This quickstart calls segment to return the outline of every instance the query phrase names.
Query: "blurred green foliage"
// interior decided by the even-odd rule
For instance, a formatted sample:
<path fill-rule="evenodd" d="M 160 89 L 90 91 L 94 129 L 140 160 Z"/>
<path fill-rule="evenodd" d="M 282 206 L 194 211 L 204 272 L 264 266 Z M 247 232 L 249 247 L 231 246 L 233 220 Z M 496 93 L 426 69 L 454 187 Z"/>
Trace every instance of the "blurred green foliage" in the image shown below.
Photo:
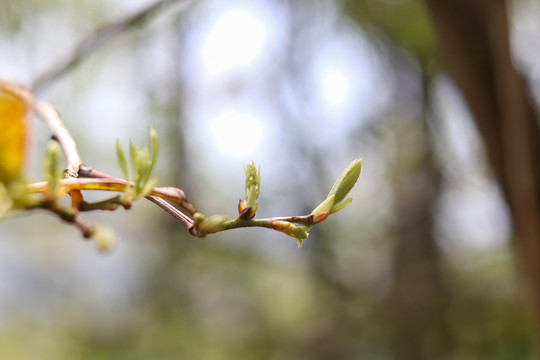
<path fill-rule="evenodd" d="M 436 44 L 431 23 L 423 3 L 419 0 L 363 0 L 359 1 L 351 0 L 345 0 L 344 10 L 346 14 L 364 26 L 373 29 L 375 33 L 380 32 L 389 38 L 395 45 L 411 52 L 424 65 L 428 65 L 433 62 L 436 56 Z"/>

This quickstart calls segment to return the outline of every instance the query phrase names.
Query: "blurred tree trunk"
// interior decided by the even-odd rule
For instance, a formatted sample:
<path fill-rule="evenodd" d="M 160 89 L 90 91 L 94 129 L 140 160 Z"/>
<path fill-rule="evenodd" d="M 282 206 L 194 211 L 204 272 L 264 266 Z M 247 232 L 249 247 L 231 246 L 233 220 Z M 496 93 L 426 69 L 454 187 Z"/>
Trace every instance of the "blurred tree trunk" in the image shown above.
<path fill-rule="evenodd" d="M 506 0 L 425 0 L 438 40 L 439 51 L 446 69 L 461 90 L 485 143 L 487 155 L 505 196 L 511 212 L 521 263 L 528 281 L 529 296 L 538 330 L 540 329 L 540 127 L 525 79 L 513 66 L 509 40 L 508 14 Z"/>
<path fill-rule="evenodd" d="M 415 360 L 447 357 L 453 342 L 444 319 L 450 296 L 440 266 L 440 255 L 434 240 L 434 223 L 433 216 L 440 192 L 441 177 L 438 164 L 432 153 L 434 138 L 428 125 L 431 115 L 429 109 L 429 80 L 424 71 L 422 85 L 422 92 L 419 105 L 423 112 L 414 118 L 397 118 L 391 126 L 395 134 L 396 149 L 392 163 L 395 212 L 393 275 L 394 279 L 388 302 L 390 315 L 395 328 L 395 350 L 398 359 Z"/>

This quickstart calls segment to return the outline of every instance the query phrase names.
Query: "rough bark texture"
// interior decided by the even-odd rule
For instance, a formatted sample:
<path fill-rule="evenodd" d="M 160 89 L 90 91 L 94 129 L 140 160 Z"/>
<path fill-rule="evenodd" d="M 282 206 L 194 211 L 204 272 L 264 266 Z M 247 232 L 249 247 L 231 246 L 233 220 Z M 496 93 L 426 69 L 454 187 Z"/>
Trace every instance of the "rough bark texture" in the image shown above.
<path fill-rule="evenodd" d="M 443 64 L 463 94 L 485 143 L 486 151 L 494 172 L 502 188 L 513 218 L 513 224 L 522 266 L 528 280 L 529 297 L 536 316 L 537 329 L 540 323 L 540 127 L 525 79 L 514 67 L 510 50 L 507 3 L 503 0 L 425 0 L 438 38 L 438 45 Z"/>

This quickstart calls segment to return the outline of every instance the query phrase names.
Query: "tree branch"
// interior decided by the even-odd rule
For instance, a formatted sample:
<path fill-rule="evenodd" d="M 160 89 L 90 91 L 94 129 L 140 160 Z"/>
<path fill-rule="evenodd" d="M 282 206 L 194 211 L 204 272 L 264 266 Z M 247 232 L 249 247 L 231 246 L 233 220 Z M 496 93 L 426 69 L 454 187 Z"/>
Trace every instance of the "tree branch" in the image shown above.
<path fill-rule="evenodd" d="M 59 142 L 64 152 L 68 162 L 65 177 L 68 178 L 77 178 L 79 169 L 82 163 L 76 144 L 66 127 L 63 124 L 56 109 L 46 102 L 36 100 L 34 103 L 34 108 L 36 112 L 45 122 L 51 132 L 53 138 Z"/>
<path fill-rule="evenodd" d="M 64 193 L 68 193 L 74 190 L 80 190 L 78 191 L 89 190 L 124 192 L 127 186 L 134 186 L 134 184 L 121 179 L 99 178 L 78 178 L 76 179 L 64 179 L 59 181 L 59 185 Z M 187 211 L 194 214 L 196 211 L 193 206 L 186 199 L 182 190 L 174 187 L 156 187 L 150 192 L 150 196 L 158 197 L 175 203 L 183 208 Z M 45 193 L 48 187 L 48 182 L 44 181 L 30 184 L 27 184 L 27 189 L 29 193 Z"/>
<path fill-rule="evenodd" d="M 129 16 L 117 22 L 104 26 L 93 33 L 79 43 L 68 57 L 62 61 L 56 64 L 37 78 L 31 88 L 34 93 L 38 93 L 71 70 L 89 55 L 103 46 L 109 41 L 118 36 L 127 30 L 144 24 L 161 11 L 174 4 L 180 2 L 188 3 L 188 0 L 160 0 L 136 13 Z"/>
<path fill-rule="evenodd" d="M 155 201 L 155 197 L 164 198 L 177 204 L 192 215 L 196 213 L 197 211 L 194 206 L 190 203 L 188 201 L 183 190 L 175 187 L 158 187 L 153 189 L 156 193 L 156 195 L 148 195 L 146 198 L 162 208 L 176 218 L 182 217 L 183 213 L 179 214 L 173 214 L 167 206 L 163 206 L 163 201 Z M 85 178 L 104 179 L 108 179 L 127 184 L 128 182 L 126 181 L 96 170 L 86 166 L 82 165 L 79 170 L 79 176 Z M 129 184 L 133 186 L 133 182 Z M 179 211 L 175 208 L 176 211 Z"/>

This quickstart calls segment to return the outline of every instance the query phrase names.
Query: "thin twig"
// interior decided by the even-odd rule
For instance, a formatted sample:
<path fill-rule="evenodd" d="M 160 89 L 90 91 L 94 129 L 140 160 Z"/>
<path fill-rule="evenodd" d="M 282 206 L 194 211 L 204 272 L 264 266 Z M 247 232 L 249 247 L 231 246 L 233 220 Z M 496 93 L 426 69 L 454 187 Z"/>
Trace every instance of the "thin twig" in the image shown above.
<path fill-rule="evenodd" d="M 85 223 L 79 212 L 75 212 L 72 222 L 79 228 L 84 238 L 91 238 L 95 233 L 95 228 Z"/>
<path fill-rule="evenodd" d="M 89 208 L 113 205 L 114 201 L 110 199 L 98 204 L 89 204 L 84 202 L 80 191 L 91 186 L 92 181 L 78 179 L 79 177 L 98 178 L 93 182 L 103 188 L 104 184 L 101 179 L 108 179 L 110 190 L 116 190 L 119 185 L 124 188 L 131 183 L 97 171 L 83 165 L 75 143 L 69 132 L 63 124 L 56 110 L 50 105 L 44 102 L 36 101 L 31 93 L 25 90 L 27 97 L 32 104 L 35 110 L 45 121 L 55 139 L 59 142 L 63 149 L 68 163 L 64 179 L 73 179 L 78 185 L 64 181 L 64 190 L 69 193 L 79 195 L 71 198 L 80 200 L 74 202 L 73 206 L 79 209 L 85 206 Z M 160 11 L 169 6 L 180 1 L 189 2 L 186 0 L 161 0 L 118 22 L 107 25 L 99 29 L 79 43 L 71 54 L 66 59 L 47 71 L 35 81 L 32 87 L 34 93 L 41 91 L 50 84 L 64 75 L 77 65 L 82 60 L 112 39 L 129 29 L 144 24 Z M 184 192 L 180 189 L 172 187 L 155 188 L 151 194 L 145 197 L 159 206 L 181 222 L 189 229 L 193 227 L 194 221 L 179 210 L 160 198 L 165 198 L 177 204 L 192 215 L 197 211 L 186 199 Z M 73 222 L 83 230 L 79 224 L 84 224 L 77 212 L 78 220 Z M 43 184 L 32 184 L 27 188 L 31 189 L 35 186 L 43 186 Z"/>
<path fill-rule="evenodd" d="M 43 200 L 31 205 L 26 204 L 28 205 L 24 208 L 27 210 L 36 209 L 44 209 L 50 211 L 54 213 L 61 219 L 66 222 L 74 224 L 81 232 L 84 238 L 91 238 L 95 233 L 95 228 L 84 221 L 79 212 L 74 209 L 64 206 L 57 202 L 53 202 L 45 200 Z"/>
<path fill-rule="evenodd" d="M 68 163 L 67 169 L 70 174 L 66 177 L 76 178 L 80 166 L 82 162 L 77 149 L 76 144 L 69 132 L 65 127 L 62 122 L 57 111 L 49 104 L 45 102 L 37 100 L 31 92 L 20 86 L 8 82 L 0 81 L 0 88 L 5 91 L 15 94 L 24 100 L 28 107 L 34 110 L 36 114 L 40 116 L 45 122 L 51 132 L 52 136 L 59 142 L 63 149 L 67 159 Z"/>
<path fill-rule="evenodd" d="M 181 201 L 175 200 L 170 200 L 179 205 L 193 216 L 197 211 L 194 206 L 190 203 L 188 201 L 183 190 L 175 187 L 157 187 L 152 189 L 161 195 L 158 195 L 158 197 L 179 199 Z M 124 180 L 99 171 L 84 165 L 82 165 L 79 170 L 79 176 L 84 178 L 107 179 L 113 180 L 125 183 L 129 183 L 128 182 Z M 156 202 L 150 199 L 153 195 L 148 195 L 146 198 L 164 209 L 165 211 L 170 212 L 167 208 L 161 206 L 161 202 Z M 170 214 L 176 217 L 174 214 Z M 134 183 L 130 183 L 132 185 Z"/>
<path fill-rule="evenodd" d="M 227 230 L 232 229 L 246 227 L 263 227 L 272 229 L 276 229 L 274 224 L 277 222 L 285 222 L 297 224 L 305 226 L 311 226 L 315 224 L 313 215 L 305 215 L 303 216 L 277 217 L 253 219 L 247 220 L 239 218 L 233 219 L 228 221 L 223 224 L 223 230 Z"/>
<path fill-rule="evenodd" d="M 90 202 L 82 201 L 79 206 L 79 211 L 84 212 L 82 211 L 104 210 L 113 211 L 117 209 L 119 205 L 123 205 L 119 195 L 105 200 L 94 202 Z"/>
<path fill-rule="evenodd" d="M 54 139 L 58 141 L 63 149 L 67 160 L 66 178 L 77 178 L 79 169 L 82 163 L 76 144 L 66 127 L 63 124 L 58 113 L 54 107 L 47 103 L 42 101 L 34 101 L 34 108 L 36 112 L 46 123 Z"/>
<path fill-rule="evenodd" d="M 159 206 L 168 213 L 178 220 L 189 230 L 194 226 L 194 221 L 186 215 L 159 197 L 150 195 L 145 198 Z"/>
<path fill-rule="evenodd" d="M 74 190 L 92 190 L 111 191 L 124 192 L 127 186 L 133 186 L 133 184 L 119 179 L 91 178 L 79 178 L 75 179 L 64 179 L 59 181 L 59 185 L 66 194 Z M 155 196 L 168 200 L 181 206 L 186 206 L 186 201 L 182 190 L 171 187 L 155 187 L 149 194 Z M 48 182 L 45 181 L 27 184 L 27 190 L 31 193 L 38 193 L 45 192 L 48 187 Z"/>
<path fill-rule="evenodd" d="M 40 101 L 35 100 L 31 94 L 24 89 L 15 88 L 18 93 L 22 91 L 24 96 L 31 100 L 35 110 L 46 123 L 54 138 L 59 142 L 63 149 L 68 163 L 65 174 L 65 179 L 71 181 L 65 181 L 61 182 L 65 192 L 72 194 L 80 194 L 81 190 L 91 190 L 93 185 L 99 185 L 94 189 L 99 190 L 124 191 L 127 184 L 134 185 L 124 180 L 93 169 L 83 164 L 77 149 L 76 143 L 67 129 L 62 122 L 57 111 L 50 104 Z M 145 197 L 179 220 L 189 229 L 193 226 L 193 221 L 187 216 L 179 210 L 159 198 L 160 197 L 164 198 L 177 204 L 192 215 L 196 213 L 196 209 L 187 200 L 184 192 L 180 189 L 173 187 L 154 188 L 152 194 Z M 30 191 L 43 191 L 47 186 L 46 182 L 27 185 Z M 84 202 L 81 195 L 79 195 L 80 201 L 73 207 L 80 208 Z M 80 179 L 79 177 L 93 178 L 91 179 Z"/>
<path fill-rule="evenodd" d="M 188 2 L 185 0 L 160 0 L 136 13 L 131 15 L 126 18 L 114 23 L 109 24 L 99 29 L 81 41 L 67 58 L 56 64 L 50 69 L 41 75 L 34 83 L 31 88 L 34 93 L 38 93 L 68 72 L 95 51 L 112 39 L 118 36 L 127 30 L 141 25 L 145 23 L 158 13 L 169 6 L 181 1 Z"/>

